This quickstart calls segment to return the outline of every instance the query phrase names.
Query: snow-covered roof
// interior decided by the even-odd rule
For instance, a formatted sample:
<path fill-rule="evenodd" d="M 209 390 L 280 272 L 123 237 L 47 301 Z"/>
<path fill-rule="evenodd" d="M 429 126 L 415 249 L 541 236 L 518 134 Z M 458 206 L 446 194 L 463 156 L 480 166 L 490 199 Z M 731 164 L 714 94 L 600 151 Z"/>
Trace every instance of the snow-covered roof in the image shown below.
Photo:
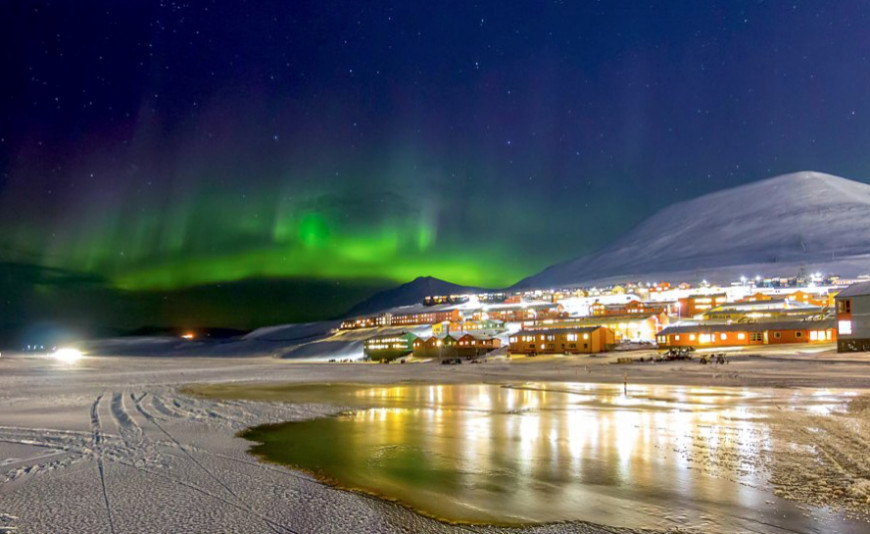
<path fill-rule="evenodd" d="M 837 298 L 844 297 L 848 297 L 863 296 L 870 295 L 870 282 L 859 282 L 851 285 L 836 295 Z"/>

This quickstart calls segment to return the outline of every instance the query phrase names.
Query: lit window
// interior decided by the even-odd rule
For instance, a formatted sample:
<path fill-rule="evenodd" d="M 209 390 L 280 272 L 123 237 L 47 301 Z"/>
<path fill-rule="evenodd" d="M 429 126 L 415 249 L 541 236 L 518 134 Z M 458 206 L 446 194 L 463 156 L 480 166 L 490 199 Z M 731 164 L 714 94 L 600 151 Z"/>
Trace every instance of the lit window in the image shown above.
<path fill-rule="evenodd" d="M 737 334 L 737 339 L 740 340 L 745 340 L 745 333 L 741 332 Z"/>
<path fill-rule="evenodd" d="M 584 333 L 583 335 L 583 339 L 586 340 L 590 339 L 589 338 L 589 334 L 588 333 Z"/>
<path fill-rule="evenodd" d="M 702 343 L 710 343 L 711 341 L 711 335 L 707 334 L 701 334 L 699 338 L 699 342 Z"/>
<path fill-rule="evenodd" d="M 696 337 L 695 334 L 690 334 L 689 336 L 689 340 L 691 341 L 695 341 Z"/>
<path fill-rule="evenodd" d="M 813 341 L 817 341 L 819 338 L 819 332 L 817 331 L 810 331 L 810 340 Z"/>
<path fill-rule="evenodd" d="M 852 335 L 852 325 L 851 321 L 847 320 L 842 320 L 838 322 L 838 331 L 840 335 Z"/>
<path fill-rule="evenodd" d="M 577 339 L 577 334 L 567 334 L 567 341 L 576 341 Z"/>
<path fill-rule="evenodd" d="M 679 341 L 680 339 L 680 335 L 675 335 L 675 341 Z"/>
<path fill-rule="evenodd" d="M 727 334 L 725 333 L 721 333 L 720 335 L 720 339 L 722 340 L 726 340 L 727 338 Z"/>

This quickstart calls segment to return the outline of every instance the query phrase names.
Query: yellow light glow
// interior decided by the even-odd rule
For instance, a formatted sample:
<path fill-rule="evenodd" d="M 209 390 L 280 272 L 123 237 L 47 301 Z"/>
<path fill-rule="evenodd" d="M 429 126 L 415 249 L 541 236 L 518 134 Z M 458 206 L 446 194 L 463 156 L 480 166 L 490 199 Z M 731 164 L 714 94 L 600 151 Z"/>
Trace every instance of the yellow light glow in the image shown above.
<path fill-rule="evenodd" d="M 77 349 L 73 348 L 61 348 L 54 352 L 53 357 L 58 361 L 65 363 L 74 363 L 81 359 L 83 355 L 81 351 Z"/>

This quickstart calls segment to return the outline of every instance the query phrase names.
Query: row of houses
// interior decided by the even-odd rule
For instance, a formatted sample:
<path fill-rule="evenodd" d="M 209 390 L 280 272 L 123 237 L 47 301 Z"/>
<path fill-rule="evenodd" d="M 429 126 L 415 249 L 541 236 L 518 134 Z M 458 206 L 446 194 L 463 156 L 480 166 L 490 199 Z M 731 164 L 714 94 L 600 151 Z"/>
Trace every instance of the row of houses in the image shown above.
<path fill-rule="evenodd" d="M 818 321 L 763 322 L 759 323 L 707 324 L 684 325 L 668 327 L 661 331 L 656 338 L 658 346 L 663 348 L 737 346 L 797 343 L 829 343 L 837 340 L 837 333 L 833 319 Z"/>
<path fill-rule="evenodd" d="M 364 351 L 367 357 L 374 360 L 390 360 L 410 355 L 422 358 L 437 358 L 474 357 L 480 356 L 501 347 L 501 342 L 499 338 L 482 334 L 468 333 L 456 337 L 449 335 L 441 337 L 433 336 L 426 338 L 421 337 L 409 332 L 373 336 L 364 342 Z"/>
<path fill-rule="evenodd" d="M 342 321 L 339 327 L 342 330 L 397 326 L 432 325 L 446 322 L 459 323 L 469 320 L 479 322 L 483 321 L 518 322 L 535 319 L 567 317 L 567 313 L 561 305 L 550 303 L 512 303 L 510 304 L 495 304 L 476 309 L 466 318 L 459 309 L 426 309 L 419 311 L 404 313 L 384 313 L 372 316 L 349 319 Z"/>

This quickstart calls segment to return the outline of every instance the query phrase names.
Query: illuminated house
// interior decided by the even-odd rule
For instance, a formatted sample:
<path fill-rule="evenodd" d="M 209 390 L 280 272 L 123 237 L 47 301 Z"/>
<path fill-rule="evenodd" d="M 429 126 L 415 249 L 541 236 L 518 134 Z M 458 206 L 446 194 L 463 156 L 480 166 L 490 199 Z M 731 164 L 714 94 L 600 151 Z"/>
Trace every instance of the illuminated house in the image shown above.
<path fill-rule="evenodd" d="M 851 285 L 835 296 L 836 306 L 836 315 L 838 334 L 838 352 L 870 351 L 870 281 Z"/>
<path fill-rule="evenodd" d="M 501 340 L 496 337 L 480 334 L 467 333 L 458 338 L 456 345 L 456 349 L 459 356 L 464 357 L 474 357 L 482 355 L 501 347 Z"/>
<path fill-rule="evenodd" d="M 568 317 L 549 319 L 537 319 L 533 321 L 527 321 L 523 323 L 523 328 L 529 330 L 535 330 L 555 328 L 591 327 L 596 326 L 605 327 L 613 333 L 617 341 L 625 341 L 632 340 L 653 342 L 657 333 L 670 322 L 666 313 L 652 314 L 632 314 L 583 317 Z"/>
<path fill-rule="evenodd" d="M 504 322 L 490 319 L 476 320 L 451 321 L 440 323 L 436 323 L 432 325 L 432 333 L 436 336 L 442 336 L 451 333 L 467 332 L 470 333 L 482 333 L 491 335 L 505 330 Z"/>
<path fill-rule="evenodd" d="M 711 309 L 726 303 L 727 301 L 727 296 L 724 292 L 719 294 L 699 294 L 686 297 L 679 300 L 681 315 L 685 317 L 691 317 L 705 312 Z"/>
<path fill-rule="evenodd" d="M 675 326 L 664 329 L 657 336 L 658 346 L 665 348 L 693 347 L 697 348 L 729 346 L 760 345 L 796 343 L 821 343 L 837 341 L 837 336 L 833 320 L 823 320 L 821 321 L 797 321 L 729 324 L 707 324 Z"/>
<path fill-rule="evenodd" d="M 590 307 L 591 315 L 596 316 L 606 316 L 633 315 L 637 314 L 644 315 L 667 313 L 668 309 L 667 304 L 659 303 L 645 303 L 639 300 L 633 300 L 623 304 L 604 304 L 597 302 Z"/>
<path fill-rule="evenodd" d="M 364 341 L 364 351 L 367 357 L 374 360 L 389 360 L 410 354 L 413 350 L 413 343 L 418 337 L 412 333 L 406 332 L 387 334 L 372 337 Z"/>
<path fill-rule="evenodd" d="M 431 306 L 443 304 L 452 304 L 468 302 L 469 298 L 468 295 L 434 295 L 424 297 L 423 305 L 427 306 Z"/>
<path fill-rule="evenodd" d="M 558 328 L 536 330 L 522 330 L 510 336 L 509 341 L 509 352 L 513 354 L 557 354 L 596 353 L 608 351 L 617 343 L 614 334 L 610 329 L 599 326 Z"/>
<path fill-rule="evenodd" d="M 394 326 L 412 325 L 423 324 L 433 324 L 448 321 L 459 321 L 462 317 L 459 310 L 455 309 L 451 310 L 431 311 L 418 313 L 396 314 L 392 314 L 391 325 Z"/>
<path fill-rule="evenodd" d="M 443 337 L 439 337 L 433 336 L 425 339 L 421 338 L 417 338 L 412 345 L 413 353 L 415 357 L 426 358 L 452 358 L 458 356 L 457 347 L 457 339 L 448 335 Z"/>
<path fill-rule="evenodd" d="M 472 316 L 472 320 L 480 320 L 487 319 L 508 322 L 518 322 L 535 319 L 544 318 L 553 318 L 567 316 L 561 304 L 547 303 L 530 303 L 528 304 L 500 304 L 490 305 L 481 310 L 475 311 Z"/>
<path fill-rule="evenodd" d="M 704 320 L 735 322 L 753 322 L 761 320 L 770 320 L 780 318 L 788 318 L 799 320 L 824 315 L 825 309 L 821 307 L 781 297 L 775 297 L 765 300 L 743 302 L 727 303 L 716 307 L 701 314 Z"/>
<path fill-rule="evenodd" d="M 364 317 L 346 320 L 341 323 L 339 328 L 343 330 L 363 328 L 371 328 L 389 326 L 402 326 L 439 323 L 445 321 L 459 321 L 462 317 L 459 310 L 453 309 L 451 310 L 427 311 L 416 313 L 393 314 L 389 313 L 383 313 L 376 316 Z"/>
<path fill-rule="evenodd" d="M 339 328 L 343 330 L 366 328 L 375 328 L 385 326 L 389 326 L 391 323 L 391 314 L 387 313 L 374 316 L 360 317 L 342 321 Z"/>

